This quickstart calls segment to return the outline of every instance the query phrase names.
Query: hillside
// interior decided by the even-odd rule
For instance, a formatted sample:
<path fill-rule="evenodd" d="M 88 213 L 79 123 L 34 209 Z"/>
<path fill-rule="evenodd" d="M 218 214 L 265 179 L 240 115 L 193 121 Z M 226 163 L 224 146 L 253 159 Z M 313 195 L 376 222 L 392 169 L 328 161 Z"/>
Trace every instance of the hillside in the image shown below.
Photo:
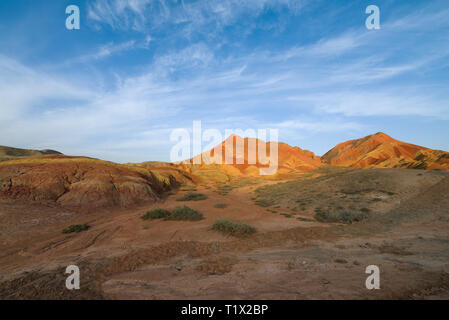
<path fill-rule="evenodd" d="M 270 144 L 262 140 L 253 138 L 243 138 L 232 134 L 230 137 L 214 148 L 188 160 L 188 164 L 193 164 L 195 160 L 201 158 L 201 165 L 193 165 L 197 169 L 202 168 L 203 170 L 212 169 L 223 171 L 227 174 L 237 176 L 260 176 L 260 169 L 267 169 L 271 166 L 258 155 L 259 149 L 263 145 L 267 151 L 267 157 L 269 160 L 271 156 L 270 149 Z M 277 163 L 278 161 L 277 175 L 287 173 L 294 171 L 311 171 L 317 169 L 323 165 L 319 157 L 312 152 L 298 147 L 293 147 L 285 143 L 278 142 L 278 150 Z M 232 146 L 232 157 L 227 165 L 225 160 L 226 154 L 225 149 L 227 145 Z M 215 156 L 215 150 L 221 150 L 221 164 L 217 164 L 212 161 Z M 238 152 L 237 145 L 238 139 L 243 146 L 243 152 Z M 211 159 L 208 164 L 204 159 Z"/>
<path fill-rule="evenodd" d="M 85 209 L 104 207 L 130 207 L 141 203 L 158 201 L 165 192 L 178 185 L 176 179 L 168 172 L 154 172 L 141 167 L 122 165 L 100 160 L 82 157 L 70 157 L 59 155 L 46 157 L 30 158 L 0 162 L 0 198 L 27 201 L 32 201 L 44 203 L 54 203 L 66 207 Z"/>
<path fill-rule="evenodd" d="M 0 146 L 0 161 L 4 161 L 24 158 L 31 157 L 37 157 L 51 155 L 61 155 L 62 153 L 52 150 L 38 150 L 22 149 L 4 146 Z"/>
<path fill-rule="evenodd" d="M 449 170 L 449 153 L 444 151 L 434 150 L 424 147 L 396 140 L 384 133 L 380 132 L 379 133 L 367 136 L 363 138 L 340 143 L 321 157 L 323 162 L 331 165 L 351 167 L 368 168 L 401 168 L 424 169 L 438 169 Z"/>

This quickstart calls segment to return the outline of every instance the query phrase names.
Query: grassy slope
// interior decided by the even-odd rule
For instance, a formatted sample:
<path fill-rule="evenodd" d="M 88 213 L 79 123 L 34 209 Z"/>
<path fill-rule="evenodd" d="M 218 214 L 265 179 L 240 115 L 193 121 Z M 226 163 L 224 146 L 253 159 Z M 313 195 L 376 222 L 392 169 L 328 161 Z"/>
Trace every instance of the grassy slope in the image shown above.
<path fill-rule="evenodd" d="M 0 161 L 11 160 L 30 157 L 39 157 L 47 155 L 51 155 L 60 154 L 59 152 L 51 150 L 36 150 L 22 149 L 10 147 L 2 146 L 0 146 Z"/>

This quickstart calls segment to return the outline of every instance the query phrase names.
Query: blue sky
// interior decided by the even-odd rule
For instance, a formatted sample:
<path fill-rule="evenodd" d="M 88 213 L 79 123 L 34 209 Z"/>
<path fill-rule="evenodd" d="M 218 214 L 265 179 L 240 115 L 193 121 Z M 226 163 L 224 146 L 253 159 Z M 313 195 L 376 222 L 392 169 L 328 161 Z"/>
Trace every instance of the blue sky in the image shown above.
<path fill-rule="evenodd" d="M 191 128 L 193 120 L 202 120 L 203 128 L 230 129 L 279 128 L 279 140 L 322 155 L 337 143 L 382 131 L 397 139 L 437 149 L 449 150 L 449 4 L 447 0 L 424 1 L 372 0 L 368 1 L 320 0 L 222 0 L 197 1 L 179 0 L 58 0 L 1 0 L 0 5 L 0 144 L 26 148 L 52 148 L 68 154 L 85 155 L 120 162 L 134 162 L 150 160 L 169 160 L 171 146 L 170 134 L 174 128 Z M 81 30 L 65 29 L 65 7 L 78 4 L 81 12 Z M 370 4 L 378 5 L 381 13 L 381 30 L 367 30 L 365 8 Z"/>

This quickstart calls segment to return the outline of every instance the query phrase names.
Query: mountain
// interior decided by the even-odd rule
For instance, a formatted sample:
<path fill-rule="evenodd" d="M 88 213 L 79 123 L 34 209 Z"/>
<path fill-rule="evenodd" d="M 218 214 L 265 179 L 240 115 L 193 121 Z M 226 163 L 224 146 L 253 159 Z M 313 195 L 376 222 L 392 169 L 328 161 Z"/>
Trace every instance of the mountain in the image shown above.
<path fill-rule="evenodd" d="M 384 133 L 380 132 L 360 139 L 352 140 L 345 142 L 339 144 L 320 158 L 325 163 L 332 165 L 365 168 L 402 168 L 425 169 L 440 169 L 449 170 L 449 153 L 444 151 L 434 150 L 424 147 L 396 140 Z"/>
<path fill-rule="evenodd" d="M 267 151 L 267 161 L 272 155 L 270 152 L 270 144 L 262 140 L 254 138 L 243 138 L 236 135 L 232 135 L 214 148 L 188 160 L 188 164 L 194 164 L 196 159 L 202 159 L 201 164 L 198 164 L 197 167 L 206 168 L 218 168 L 223 170 L 232 175 L 243 175 L 252 176 L 259 175 L 260 169 L 267 169 L 271 166 L 258 155 L 259 148 L 263 146 Z M 295 171 L 310 171 L 323 166 L 319 156 L 316 156 L 313 152 L 279 142 L 278 145 L 278 161 L 277 173 L 280 174 Z M 211 163 L 205 163 L 204 159 L 213 158 L 215 155 L 215 150 L 221 150 L 221 164 Z M 225 158 L 226 153 L 225 151 L 226 145 L 232 146 L 232 159 L 226 163 Z M 237 152 L 237 140 L 243 145 L 243 152 Z"/>
<path fill-rule="evenodd" d="M 52 150 L 36 150 L 22 149 L 4 146 L 0 146 L 0 161 L 14 160 L 17 159 L 32 157 L 38 157 L 50 155 L 61 155 L 62 153 Z"/>

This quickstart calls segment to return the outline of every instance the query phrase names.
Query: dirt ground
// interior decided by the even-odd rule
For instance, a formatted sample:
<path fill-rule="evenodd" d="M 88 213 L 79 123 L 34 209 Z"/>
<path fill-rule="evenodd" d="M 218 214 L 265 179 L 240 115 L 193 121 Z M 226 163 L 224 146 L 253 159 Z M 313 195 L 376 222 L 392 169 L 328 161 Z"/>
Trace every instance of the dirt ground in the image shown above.
<path fill-rule="evenodd" d="M 188 191 L 180 190 L 157 203 L 130 209 L 105 210 L 87 213 L 71 211 L 57 206 L 2 200 L 0 204 L 0 298 L 7 299 L 449 299 L 449 172 L 393 169 L 351 170 L 346 172 L 324 174 L 301 184 L 260 181 L 260 185 L 241 186 L 223 194 L 212 185 L 197 185 L 197 191 L 208 196 L 208 200 L 184 202 L 175 201 Z M 151 208 L 172 208 L 184 204 L 202 213 L 206 219 L 194 222 L 153 220 L 144 222 L 140 217 Z M 368 219 L 348 225 L 314 221 L 316 208 L 340 208 L 365 209 L 370 212 Z M 257 229 L 257 234 L 245 239 L 232 238 L 210 230 L 210 226 L 220 217 L 248 223 Z M 81 273 L 81 290 L 70 291 L 65 288 L 65 267 L 72 264 L 79 266 Z M 380 268 L 381 290 L 367 290 L 365 267 L 376 264 Z M 92 227 L 83 233 L 61 234 L 68 225 L 87 223 Z M 272 203 L 266 207 L 255 204 L 262 196 Z M 224 209 L 214 207 L 218 203 L 228 204 Z M 255 189 L 265 184 L 271 185 L 261 191 Z"/>

